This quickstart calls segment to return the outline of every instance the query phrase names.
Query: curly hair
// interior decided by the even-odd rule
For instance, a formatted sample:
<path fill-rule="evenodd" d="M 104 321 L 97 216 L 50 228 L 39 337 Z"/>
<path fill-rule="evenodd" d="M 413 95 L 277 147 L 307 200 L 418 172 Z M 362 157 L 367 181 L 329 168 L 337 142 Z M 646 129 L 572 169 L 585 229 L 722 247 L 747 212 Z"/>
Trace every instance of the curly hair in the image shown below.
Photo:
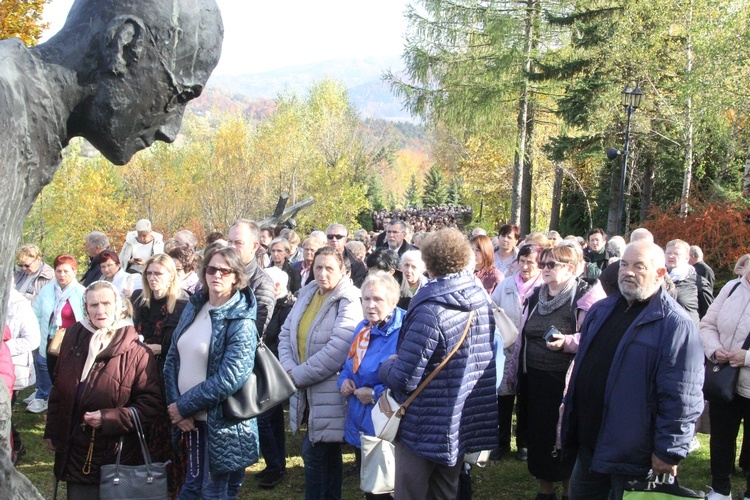
<path fill-rule="evenodd" d="M 455 273 L 467 268 L 471 260 L 473 252 L 467 239 L 458 229 L 442 229 L 427 236 L 421 243 L 422 258 L 431 277 L 437 277 Z"/>

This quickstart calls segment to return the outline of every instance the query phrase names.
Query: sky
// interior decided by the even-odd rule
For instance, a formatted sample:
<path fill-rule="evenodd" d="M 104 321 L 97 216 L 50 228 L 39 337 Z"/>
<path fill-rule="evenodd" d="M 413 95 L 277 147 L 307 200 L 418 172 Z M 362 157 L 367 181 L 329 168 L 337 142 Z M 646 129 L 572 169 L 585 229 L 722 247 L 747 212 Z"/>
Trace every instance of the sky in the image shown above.
<path fill-rule="evenodd" d="M 403 15 L 409 0 L 289 0 L 276 2 L 241 0 L 216 0 L 222 13 L 225 31 L 221 60 L 214 74 L 231 75 L 263 72 L 285 67 L 337 59 L 396 56 L 402 54 L 406 22 Z M 51 0 L 44 10 L 44 21 L 50 23 L 50 27 L 44 35 L 43 40 L 51 36 L 62 27 L 73 0 Z"/>

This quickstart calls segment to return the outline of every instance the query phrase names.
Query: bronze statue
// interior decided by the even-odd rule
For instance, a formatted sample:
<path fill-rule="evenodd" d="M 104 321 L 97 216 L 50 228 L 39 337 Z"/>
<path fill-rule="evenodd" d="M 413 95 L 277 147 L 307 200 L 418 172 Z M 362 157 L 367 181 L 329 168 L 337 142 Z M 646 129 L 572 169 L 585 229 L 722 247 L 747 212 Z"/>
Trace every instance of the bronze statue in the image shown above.
<path fill-rule="evenodd" d="M 18 39 L 0 40 L 0 168 L 3 175 L 0 184 L 0 278 L 0 325 L 4 324 L 14 253 L 20 237 L 24 220 L 38 194 L 51 180 L 61 161 L 61 152 L 72 137 L 83 136 L 107 158 L 117 165 L 125 165 L 136 152 L 149 146 L 156 140 L 172 142 L 178 133 L 187 102 L 200 95 L 220 56 L 223 33 L 222 17 L 214 0 L 76 0 L 61 31 L 44 44 L 28 48 Z M 16 488 L 26 485 L 16 477 L 7 485 L 0 479 L 0 490 L 11 493 L 4 498 L 25 497 Z M 6 391 L 0 389 L 0 434 L 7 436 L 4 426 L 9 400 Z M 0 477 L 10 462 L 6 447 L 0 447 Z"/>

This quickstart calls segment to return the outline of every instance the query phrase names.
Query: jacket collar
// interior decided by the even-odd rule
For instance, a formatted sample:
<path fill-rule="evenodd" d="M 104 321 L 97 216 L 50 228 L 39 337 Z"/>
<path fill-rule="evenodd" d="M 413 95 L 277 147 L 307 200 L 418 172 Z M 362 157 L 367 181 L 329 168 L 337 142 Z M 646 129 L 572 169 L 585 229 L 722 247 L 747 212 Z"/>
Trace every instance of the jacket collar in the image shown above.
<path fill-rule="evenodd" d="M 211 315 L 216 318 L 235 319 L 244 319 L 249 318 L 255 320 L 257 316 L 257 309 L 256 300 L 249 287 L 245 287 L 234 294 L 226 303 L 219 307 L 212 310 Z M 194 307 L 194 313 L 197 313 L 208 301 L 208 294 L 206 290 L 201 290 L 189 298 Z"/>

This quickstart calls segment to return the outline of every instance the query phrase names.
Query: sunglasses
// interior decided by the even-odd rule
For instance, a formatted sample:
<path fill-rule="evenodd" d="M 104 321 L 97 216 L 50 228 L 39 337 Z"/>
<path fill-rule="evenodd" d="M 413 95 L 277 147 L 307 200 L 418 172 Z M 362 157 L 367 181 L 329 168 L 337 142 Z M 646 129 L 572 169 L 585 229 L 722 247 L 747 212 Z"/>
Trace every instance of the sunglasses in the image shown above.
<path fill-rule="evenodd" d="M 328 234 L 326 235 L 328 240 L 337 239 L 335 240 L 340 240 L 346 237 L 345 235 L 337 234 Z"/>
<path fill-rule="evenodd" d="M 18 264 L 19 267 L 23 269 L 29 269 L 32 267 L 33 263 L 33 260 L 32 263 L 24 264 Z"/>
<path fill-rule="evenodd" d="M 234 273 L 234 270 L 227 268 L 223 268 L 212 266 L 207 266 L 205 269 L 205 274 L 211 276 L 215 275 L 218 273 L 222 278 Z"/>
<path fill-rule="evenodd" d="M 540 262 L 539 265 L 540 269 L 544 269 L 545 267 L 550 270 L 555 268 L 556 267 L 567 265 L 567 263 L 554 261 L 550 261 L 546 262 Z"/>

